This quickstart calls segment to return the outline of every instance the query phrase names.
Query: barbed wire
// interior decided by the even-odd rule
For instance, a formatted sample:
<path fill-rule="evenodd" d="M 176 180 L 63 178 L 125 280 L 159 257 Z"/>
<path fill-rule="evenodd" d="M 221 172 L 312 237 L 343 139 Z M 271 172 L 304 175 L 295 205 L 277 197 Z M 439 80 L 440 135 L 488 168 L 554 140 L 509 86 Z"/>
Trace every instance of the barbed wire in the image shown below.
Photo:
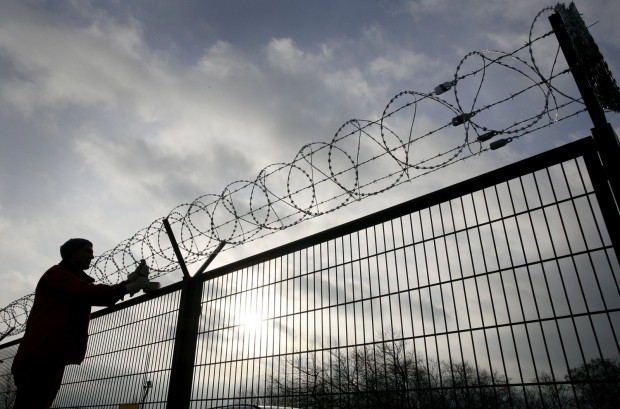
<path fill-rule="evenodd" d="M 546 75 L 535 57 L 535 46 L 552 35 L 552 30 L 535 37 L 533 32 L 539 18 L 554 8 L 544 8 L 533 20 L 526 44 L 510 52 L 491 50 L 475 51 L 463 56 L 456 68 L 453 79 L 437 86 L 432 92 L 402 91 L 389 100 L 378 120 L 350 119 L 339 128 L 330 142 L 314 142 L 301 147 L 291 162 L 271 164 L 260 171 L 254 180 L 235 181 L 226 186 L 220 194 L 206 194 L 176 207 L 166 216 L 178 239 L 178 243 L 187 264 L 193 264 L 207 258 L 223 240 L 228 244 L 226 250 L 270 235 L 318 216 L 333 212 L 349 204 L 383 192 L 428 174 L 501 147 L 519 138 L 576 116 L 586 110 L 579 98 L 570 96 L 570 91 L 562 88 L 562 82 L 569 69 L 558 69 L 559 47 L 554 43 L 556 50 Z M 178 269 L 178 264 L 164 227 L 164 218 L 160 218 L 96 258 L 92 264 L 91 273 L 98 281 L 111 284 L 121 282 L 142 258 L 147 260 L 155 279 Z M 29 294 L 14 301 L 0 310 L 0 334 L 10 330 L 16 335 L 22 332 L 35 295 Z M 522 114 L 518 120 L 501 123 L 509 115 L 495 110 L 508 104 L 511 115 Z M 518 102 L 527 98 L 529 108 L 535 100 L 540 104 L 534 112 L 521 112 L 524 108 Z M 500 96 L 498 90 L 516 82 L 517 90 Z M 491 79 L 492 71 L 507 71 L 501 75 L 500 88 Z M 486 81 L 492 83 L 487 95 L 482 92 Z M 452 103 L 443 96 L 451 90 L 453 98 Z M 472 86 L 467 81 L 478 79 Z M 539 98 L 529 96 L 535 91 Z M 503 139 L 489 140 L 504 135 Z M 482 65 L 471 68 L 477 62 Z"/>

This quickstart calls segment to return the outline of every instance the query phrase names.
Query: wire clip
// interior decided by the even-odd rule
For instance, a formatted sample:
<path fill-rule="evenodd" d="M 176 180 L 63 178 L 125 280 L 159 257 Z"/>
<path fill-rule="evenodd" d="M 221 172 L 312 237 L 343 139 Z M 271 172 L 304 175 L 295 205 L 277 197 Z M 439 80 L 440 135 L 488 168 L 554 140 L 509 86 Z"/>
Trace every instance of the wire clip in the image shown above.
<path fill-rule="evenodd" d="M 508 138 L 506 139 L 502 139 L 492 142 L 490 145 L 491 150 L 495 150 L 503 147 L 507 145 L 511 140 L 512 139 Z"/>
<path fill-rule="evenodd" d="M 491 139 L 495 136 L 499 134 L 499 132 L 495 131 L 490 131 L 486 133 L 479 136 L 477 139 L 479 142 L 483 142 L 487 141 Z"/>
<path fill-rule="evenodd" d="M 456 81 L 451 81 L 445 82 L 435 87 L 434 92 L 435 95 L 440 95 L 446 92 L 451 89 L 454 84 L 455 86 Z"/>
<path fill-rule="evenodd" d="M 464 113 L 457 116 L 452 119 L 452 124 L 453 126 L 457 126 L 462 124 L 467 121 L 470 121 L 468 120 L 476 114 L 473 112 L 471 113 Z"/>

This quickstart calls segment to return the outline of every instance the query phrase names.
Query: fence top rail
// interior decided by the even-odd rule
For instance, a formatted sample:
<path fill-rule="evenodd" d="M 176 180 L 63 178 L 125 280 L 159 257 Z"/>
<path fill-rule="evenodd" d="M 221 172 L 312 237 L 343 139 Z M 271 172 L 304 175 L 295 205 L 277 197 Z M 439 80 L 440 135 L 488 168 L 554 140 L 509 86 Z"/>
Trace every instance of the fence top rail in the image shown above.
<path fill-rule="evenodd" d="M 142 303 L 150 300 L 155 299 L 173 292 L 181 290 L 183 281 L 180 281 L 164 287 L 156 291 L 143 294 L 139 296 L 103 309 L 97 311 L 91 314 L 91 318 L 96 318 L 107 314 L 125 309 Z"/>

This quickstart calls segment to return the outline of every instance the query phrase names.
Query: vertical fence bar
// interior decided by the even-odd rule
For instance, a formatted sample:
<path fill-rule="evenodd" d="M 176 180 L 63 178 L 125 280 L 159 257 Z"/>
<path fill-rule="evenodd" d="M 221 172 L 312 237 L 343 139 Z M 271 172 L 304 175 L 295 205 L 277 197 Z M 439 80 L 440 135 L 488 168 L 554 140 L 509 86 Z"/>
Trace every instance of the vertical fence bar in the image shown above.
<path fill-rule="evenodd" d="M 184 278 L 181 293 L 176 332 L 170 377 L 170 383 L 167 398 L 167 409 L 182 409 L 189 408 L 193 381 L 194 365 L 198 333 L 199 320 L 201 315 L 202 281 L 195 278 Z"/>
<path fill-rule="evenodd" d="M 617 256 L 620 256 L 620 215 L 617 207 L 614 202 L 614 198 L 607 186 L 604 169 L 602 169 L 601 163 L 595 152 L 589 151 L 584 154 L 584 161 L 592 182 L 595 192 L 596 197 L 614 249 Z"/>

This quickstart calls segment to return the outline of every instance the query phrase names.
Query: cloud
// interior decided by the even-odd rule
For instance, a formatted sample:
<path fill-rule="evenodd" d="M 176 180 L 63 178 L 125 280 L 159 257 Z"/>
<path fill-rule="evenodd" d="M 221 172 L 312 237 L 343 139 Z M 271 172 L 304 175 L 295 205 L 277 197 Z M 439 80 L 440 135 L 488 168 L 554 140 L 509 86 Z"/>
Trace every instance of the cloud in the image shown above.
<path fill-rule="evenodd" d="M 390 77 L 396 80 L 401 80 L 406 78 L 421 65 L 424 61 L 424 56 L 408 51 L 401 51 L 397 56 L 381 56 L 370 62 L 370 70 L 373 75 Z"/>
<path fill-rule="evenodd" d="M 127 97 L 131 97 L 147 77 L 159 75 L 149 68 L 151 62 L 142 42 L 139 25 L 124 26 L 96 21 L 86 27 L 67 26 L 46 16 L 24 13 L 21 20 L 4 22 L 0 29 L 0 46 L 16 67 L 25 74 L 25 78 L 4 82 L 4 94 L 28 115 L 38 108 L 57 109 L 61 107 L 92 106 L 108 107 L 131 102 Z M 59 49 L 58 44 L 64 45 Z"/>
<path fill-rule="evenodd" d="M 282 38 L 280 39 L 272 39 L 267 48 L 267 56 L 270 63 L 275 67 L 288 74 L 295 75 L 311 73 L 322 65 L 322 59 L 320 55 L 316 55 L 305 53 L 295 46 L 294 42 L 289 38 Z"/>
<path fill-rule="evenodd" d="M 442 0 L 411 0 L 406 2 L 406 9 L 414 18 L 418 17 L 423 14 L 443 12 L 449 9 L 449 2 Z"/>
<path fill-rule="evenodd" d="M 240 52 L 236 50 L 232 44 L 220 40 L 214 45 L 210 47 L 205 55 L 200 60 L 196 68 L 208 77 L 214 80 L 220 80 L 229 79 L 232 77 L 261 76 L 260 70 Z"/>
<path fill-rule="evenodd" d="M 366 70 L 366 63 L 353 63 L 342 66 L 334 61 L 334 54 L 344 57 L 359 45 L 344 41 L 335 41 L 329 44 L 322 44 L 318 47 L 318 51 L 313 53 L 301 49 L 289 37 L 280 39 L 272 39 L 266 48 L 267 60 L 272 67 L 286 75 L 285 84 L 294 79 L 293 87 L 284 94 L 288 101 L 282 101 L 283 105 L 290 107 L 290 101 L 299 100 L 300 94 L 304 99 L 297 106 L 306 112 L 298 112 L 304 116 L 311 115 L 315 118 L 319 118 L 340 113 L 351 116 L 350 112 L 367 115 L 377 108 L 375 101 L 385 98 L 385 85 L 372 82 Z M 314 137 L 314 141 L 325 140 L 328 133 Z M 350 118 L 341 116 L 341 124 Z M 307 112 L 309 107 L 321 110 Z"/>

